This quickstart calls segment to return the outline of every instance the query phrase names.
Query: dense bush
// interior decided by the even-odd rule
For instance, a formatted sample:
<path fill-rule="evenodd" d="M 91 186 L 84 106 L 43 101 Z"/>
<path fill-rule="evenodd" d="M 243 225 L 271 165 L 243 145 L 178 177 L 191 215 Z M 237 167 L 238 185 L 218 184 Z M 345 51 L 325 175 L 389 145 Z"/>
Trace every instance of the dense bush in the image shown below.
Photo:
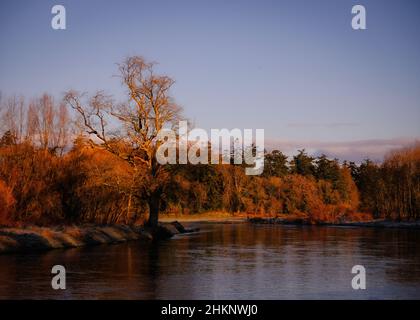
<path fill-rule="evenodd" d="M 10 224 L 13 220 L 12 214 L 14 210 L 13 209 L 13 205 L 15 204 L 15 200 L 13 196 L 12 192 L 8 186 L 2 181 L 0 179 L 0 225 L 6 225 Z"/>

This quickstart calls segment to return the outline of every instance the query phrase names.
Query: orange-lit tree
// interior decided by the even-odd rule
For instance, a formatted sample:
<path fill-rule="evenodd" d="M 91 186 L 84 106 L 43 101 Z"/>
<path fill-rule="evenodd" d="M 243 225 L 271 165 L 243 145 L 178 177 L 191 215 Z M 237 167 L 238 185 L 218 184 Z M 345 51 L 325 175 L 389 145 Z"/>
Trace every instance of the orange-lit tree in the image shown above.
<path fill-rule="evenodd" d="M 163 127 L 175 127 L 180 117 L 180 109 L 170 95 L 170 89 L 175 81 L 167 76 L 159 75 L 154 72 L 154 63 L 147 62 L 143 57 L 133 56 L 126 59 L 118 66 L 123 86 L 127 89 L 128 102 L 116 106 L 109 97 L 100 92 L 91 98 L 87 103 L 83 103 L 83 95 L 73 91 L 67 92 L 64 99 L 69 106 L 78 112 L 81 117 L 83 125 L 88 135 L 94 138 L 91 143 L 116 155 L 132 166 L 135 176 L 134 195 L 146 198 L 149 209 L 149 216 L 148 225 L 156 228 L 158 221 L 161 199 L 168 181 L 169 172 L 165 167 L 159 164 L 156 158 L 156 153 L 160 143 L 157 138 L 158 133 Z M 107 125 L 111 121 L 118 125 L 121 130 L 117 133 L 111 134 Z"/>

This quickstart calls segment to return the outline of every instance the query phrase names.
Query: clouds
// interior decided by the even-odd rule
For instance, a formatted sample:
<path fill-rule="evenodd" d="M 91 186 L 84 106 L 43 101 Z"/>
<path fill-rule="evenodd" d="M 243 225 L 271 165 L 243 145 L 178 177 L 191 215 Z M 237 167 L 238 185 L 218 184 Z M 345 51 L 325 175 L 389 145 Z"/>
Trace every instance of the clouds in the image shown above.
<path fill-rule="evenodd" d="M 383 139 L 371 139 L 350 141 L 338 142 L 325 142 L 313 140 L 293 140 L 267 139 L 265 143 L 267 150 L 278 149 L 290 156 L 296 153 L 297 150 L 302 149 L 306 149 L 308 153 L 316 156 L 324 154 L 331 158 L 337 158 L 342 161 L 344 160 L 360 162 L 367 158 L 376 161 L 382 161 L 384 157 L 389 151 L 410 145 L 420 140 L 420 138 L 416 138 L 398 137 L 399 138 Z"/>
<path fill-rule="evenodd" d="M 337 129 L 341 128 L 356 127 L 360 125 L 358 123 L 350 122 L 338 122 L 320 123 L 300 122 L 296 122 L 294 123 L 289 123 L 287 126 L 291 128 L 318 128 Z"/>

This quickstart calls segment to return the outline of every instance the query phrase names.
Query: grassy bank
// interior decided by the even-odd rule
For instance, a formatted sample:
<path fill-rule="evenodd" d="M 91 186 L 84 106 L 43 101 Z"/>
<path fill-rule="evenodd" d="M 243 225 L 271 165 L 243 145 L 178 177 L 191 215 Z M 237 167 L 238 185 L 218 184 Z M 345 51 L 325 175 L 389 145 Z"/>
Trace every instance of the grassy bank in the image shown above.
<path fill-rule="evenodd" d="M 387 228 L 417 229 L 420 229 L 420 221 L 404 222 L 398 222 L 386 220 L 355 221 L 333 222 L 319 222 L 315 223 L 301 218 L 274 218 L 268 218 L 255 217 L 247 219 L 249 222 L 259 224 L 278 224 L 301 225 L 307 225 L 330 226 L 355 227 Z"/>
<path fill-rule="evenodd" d="M 0 253 L 17 252 L 27 251 L 44 250 L 62 248 L 79 247 L 89 245 L 94 245 L 116 243 L 133 240 L 146 239 L 151 239 L 151 235 L 141 228 L 131 227 L 122 225 L 114 226 L 96 226 L 91 225 L 87 226 L 50 227 L 3 228 L 0 229 Z"/>
<path fill-rule="evenodd" d="M 177 214 L 162 215 L 160 221 L 169 222 L 175 220 L 188 223 L 189 222 L 246 222 L 266 224 L 280 224 L 303 225 L 326 225 L 337 226 L 360 227 L 391 228 L 420 229 L 420 221 L 413 221 L 409 222 L 405 221 L 398 222 L 389 220 L 379 219 L 373 219 L 372 215 L 367 213 L 355 213 L 348 217 L 343 218 L 330 221 L 326 220 L 312 220 L 307 214 L 284 214 L 270 215 L 250 213 L 233 213 L 218 211 L 213 211 L 196 214 L 183 215 Z"/>
<path fill-rule="evenodd" d="M 135 240 L 140 240 L 151 241 L 157 238 L 169 238 L 176 234 L 190 232 L 195 230 L 184 229 L 184 226 L 177 222 L 162 223 L 158 229 L 153 232 L 141 226 L 113 225 L 95 225 L 73 226 L 45 227 L 36 227 L 34 226 L 22 228 L 0 228 L 0 254 L 5 253 L 34 251 L 76 247 L 118 243 Z"/>
<path fill-rule="evenodd" d="M 250 215 L 246 213 L 232 213 L 220 211 L 212 211 L 208 212 L 189 214 L 162 214 L 159 221 L 167 223 L 175 220 L 182 222 L 226 222 L 230 221 L 234 222 L 245 221 Z"/>
<path fill-rule="evenodd" d="M 373 219 L 371 214 L 363 213 L 354 213 L 349 216 L 333 217 L 324 217 L 327 218 L 322 220 L 320 219 L 316 220 L 310 215 L 304 213 L 296 214 L 275 214 L 253 213 L 238 212 L 232 213 L 221 211 L 210 211 L 206 212 L 181 215 L 183 214 L 162 214 L 159 221 L 168 222 L 176 220 L 183 222 L 236 222 L 252 220 L 259 221 L 257 220 L 266 221 L 275 221 L 285 223 L 308 224 L 313 224 L 336 223 L 339 221 L 360 222 L 369 222 Z"/>

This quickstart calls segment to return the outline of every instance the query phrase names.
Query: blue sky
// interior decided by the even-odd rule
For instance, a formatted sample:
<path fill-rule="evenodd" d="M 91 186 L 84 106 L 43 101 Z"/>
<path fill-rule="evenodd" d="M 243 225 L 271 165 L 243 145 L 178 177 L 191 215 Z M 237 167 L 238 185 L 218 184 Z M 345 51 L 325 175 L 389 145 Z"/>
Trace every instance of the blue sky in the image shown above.
<path fill-rule="evenodd" d="M 331 156 L 359 160 L 367 156 L 380 159 L 386 151 L 420 138 L 420 2 L 415 0 L 389 1 L 385 0 L 227 1 L 96 1 L 39 1 L 1 0 L 0 6 L 0 89 L 3 95 L 22 94 L 29 98 L 47 92 L 60 97 L 65 90 L 72 89 L 91 92 L 102 89 L 122 100 L 124 92 L 116 75 L 116 63 L 129 55 L 140 55 L 160 63 L 158 69 L 177 80 L 172 92 L 178 103 L 184 107 L 185 115 L 201 128 L 264 128 L 267 146 L 277 146 L 287 152 L 304 147 L 315 153 L 324 152 Z M 351 28 L 351 7 L 356 4 L 365 5 L 367 12 L 367 30 L 355 31 Z M 67 12 L 67 30 L 58 31 L 51 28 L 51 8 L 55 4 L 63 4 Z"/>

